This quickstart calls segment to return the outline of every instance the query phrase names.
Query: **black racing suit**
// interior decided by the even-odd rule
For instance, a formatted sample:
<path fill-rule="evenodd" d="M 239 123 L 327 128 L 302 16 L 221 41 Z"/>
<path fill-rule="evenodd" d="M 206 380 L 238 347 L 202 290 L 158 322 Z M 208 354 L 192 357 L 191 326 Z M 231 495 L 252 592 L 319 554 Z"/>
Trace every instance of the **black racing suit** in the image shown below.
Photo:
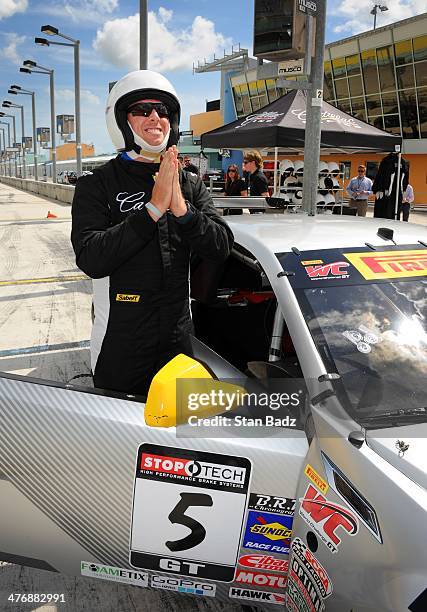
<path fill-rule="evenodd" d="M 91 340 L 91 358 L 95 387 L 145 395 L 155 373 L 174 356 L 181 352 L 189 353 L 189 334 L 192 330 L 189 302 L 189 266 L 190 252 L 210 262 L 222 263 L 229 254 L 234 240 L 231 230 L 214 209 L 210 196 L 201 179 L 184 171 L 180 173 L 182 192 L 194 213 L 185 224 L 179 223 L 169 210 L 157 223 L 152 220 L 144 205 L 150 200 L 158 165 L 125 160 L 119 156 L 89 174 L 78 179 L 72 207 L 72 241 L 78 267 L 93 279 L 95 320 Z"/>

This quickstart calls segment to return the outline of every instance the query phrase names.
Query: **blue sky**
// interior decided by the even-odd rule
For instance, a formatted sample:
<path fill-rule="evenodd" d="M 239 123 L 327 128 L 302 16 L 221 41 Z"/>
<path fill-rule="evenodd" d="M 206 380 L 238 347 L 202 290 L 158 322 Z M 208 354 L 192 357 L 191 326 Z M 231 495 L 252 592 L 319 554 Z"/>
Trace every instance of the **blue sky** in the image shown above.
<path fill-rule="evenodd" d="M 13 83 L 36 92 L 37 126 L 50 126 L 48 76 L 36 74 L 29 75 L 18 72 L 23 60 L 30 59 L 55 70 L 56 114 L 74 114 L 73 52 L 71 48 L 52 46 L 48 48 L 36 46 L 33 41 L 35 36 L 41 36 L 40 27 L 45 24 L 52 24 L 65 34 L 81 41 L 81 78 L 82 142 L 94 143 L 96 154 L 113 151 L 105 126 L 104 115 L 105 100 L 108 93 L 108 83 L 139 67 L 139 0 L 0 0 L 0 101 L 12 98 L 6 91 Z M 181 129 L 188 129 L 189 114 L 205 111 L 205 100 L 219 98 L 219 73 L 192 75 L 192 63 L 205 58 L 209 60 L 238 44 L 252 52 L 253 0 L 149 0 L 149 68 L 160 71 L 171 80 L 178 92 L 183 107 Z M 369 12 L 375 2 L 371 0 L 328 0 L 326 42 L 337 40 L 371 28 L 373 19 Z M 427 0 L 385 0 L 390 10 L 378 14 L 378 26 L 427 11 Z M 13 96 L 13 101 L 26 106 L 27 135 L 30 135 L 30 96 Z"/>

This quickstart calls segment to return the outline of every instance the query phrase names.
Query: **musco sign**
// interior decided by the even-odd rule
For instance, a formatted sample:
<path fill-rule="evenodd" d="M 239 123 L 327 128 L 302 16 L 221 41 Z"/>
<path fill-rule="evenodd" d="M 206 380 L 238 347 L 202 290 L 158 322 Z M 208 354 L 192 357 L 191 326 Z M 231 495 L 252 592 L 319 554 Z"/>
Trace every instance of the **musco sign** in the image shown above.
<path fill-rule="evenodd" d="M 298 10 L 302 12 L 310 15 L 314 17 L 316 17 L 317 13 L 317 4 L 318 0 L 298 0 Z"/>

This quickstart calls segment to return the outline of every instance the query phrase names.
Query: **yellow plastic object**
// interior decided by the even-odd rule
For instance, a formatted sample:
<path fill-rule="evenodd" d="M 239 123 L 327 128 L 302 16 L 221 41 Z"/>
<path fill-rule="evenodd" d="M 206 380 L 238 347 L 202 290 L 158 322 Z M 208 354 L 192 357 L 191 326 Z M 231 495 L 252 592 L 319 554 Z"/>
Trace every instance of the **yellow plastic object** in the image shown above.
<path fill-rule="evenodd" d="M 187 422 L 188 417 L 195 414 L 199 417 L 206 417 L 223 413 L 225 408 L 214 401 L 209 401 L 213 394 L 216 399 L 218 393 L 230 392 L 234 393 L 235 399 L 232 404 L 231 409 L 239 404 L 246 392 L 243 388 L 227 383 L 215 380 L 207 369 L 199 362 L 194 359 L 183 354 L 179 354 L 164 366 L 154 377 L 151 383 L 145 407 L 144 415 L 146 424 L 153 427 L 170 427 Z M 194 397 L 200 398 L 200 404 L 194 409 Z M 177 383 L 178 379 L 183 379 L 182 383 Z M 179 391 L 179 396 L 177 399 L 177 386 Z M 189 402 L 191 397 L 193 402 Z"/>

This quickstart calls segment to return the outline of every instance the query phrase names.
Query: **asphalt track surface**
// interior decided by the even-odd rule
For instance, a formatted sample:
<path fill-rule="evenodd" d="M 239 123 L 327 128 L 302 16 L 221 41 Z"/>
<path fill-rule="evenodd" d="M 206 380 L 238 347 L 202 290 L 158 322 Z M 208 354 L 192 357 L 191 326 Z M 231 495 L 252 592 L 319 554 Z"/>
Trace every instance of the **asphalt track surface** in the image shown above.
<path fill-rule="evenodd" d="M 69 238 L 71 210 L 70 206 L 18 190 L 0 183 L 0 371 L 67 383 L 73 376 L 90 373 L 89 351 L 91 294 L 91 283 L 76 266 Z M 219 603 L 213 600 L 177 595 L 167 592 L 107 583 L 87 578 L 74 578 L 53 573 L 0 562 L 0 612 L 42 611 L 47 612 L 171 612 L 240 612 L 250 609 L 246 606 Z M 10 593 L 64 593 L 66 602 L 54 605 L 20 604 L 7 602 Z M 427 225 L 427 213 L 411 213 L 410 221 Z M 79 384 L 91 384 L 89 378 L 79 380 Z M 49 212 L 56 217 L 46 218 Z"/>
<path fill-rule="evenodd" d="M 76 375 L 88 374 L 90 370 L 89 345 L 91 322 L 91 282 L 76 266 L 70 242 L 71 206 L 15 189 L 0 183 L 0 371 L 56 381 L 67 382 Z M 241 612 L 249 607 L 221 603 L 203 598 L 179 595 L 163 591 L 102 582 L 88 578 L 75 578 L 41 570 L 0 562 L 0 612 L 42 611 L 47 612 L 162 612 Z M 65 604 L 12 603 L 7 600 L 11 593 L 65 593 Z M 89 378 L 81 378 L 77 384 L 91 384 Z M 56 217 L 47 218 L 49 212 Z"/>

